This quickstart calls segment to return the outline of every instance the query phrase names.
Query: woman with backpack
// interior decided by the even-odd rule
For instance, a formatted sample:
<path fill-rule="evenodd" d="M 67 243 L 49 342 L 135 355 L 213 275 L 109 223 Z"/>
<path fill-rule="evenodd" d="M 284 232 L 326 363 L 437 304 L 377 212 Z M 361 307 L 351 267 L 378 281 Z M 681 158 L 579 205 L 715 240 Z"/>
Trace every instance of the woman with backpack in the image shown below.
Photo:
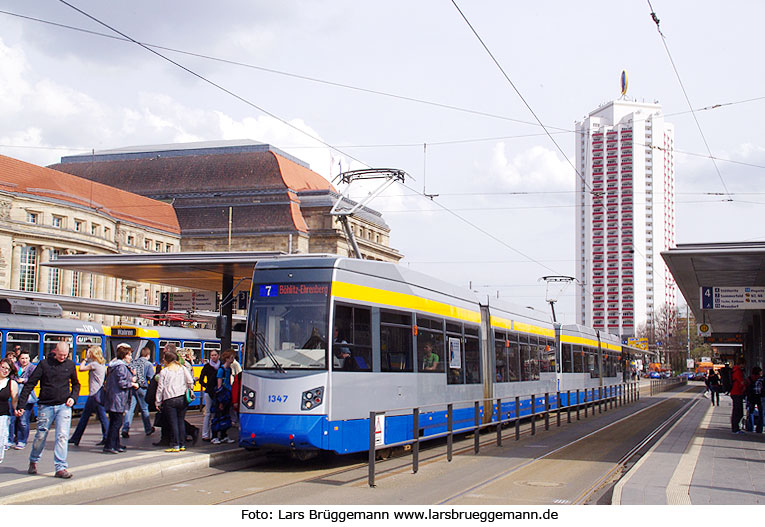
<path fill-rule="evenodd" d="M 230 412 L 232 397 L 231 372 L 231 365 L 235 357 L 235 353 L 233 349 L 229 349 L 222 353 L 221 358 L 221 364 L 217 372 L 217 387 L 214 400 L 214 416 L 212 422 L 212 430 L 214 437 L 211 442 L 215 444 L 226 443 L 232 443 L 236 441 L 228 438 L 227 433 L 232 424 Z"/>

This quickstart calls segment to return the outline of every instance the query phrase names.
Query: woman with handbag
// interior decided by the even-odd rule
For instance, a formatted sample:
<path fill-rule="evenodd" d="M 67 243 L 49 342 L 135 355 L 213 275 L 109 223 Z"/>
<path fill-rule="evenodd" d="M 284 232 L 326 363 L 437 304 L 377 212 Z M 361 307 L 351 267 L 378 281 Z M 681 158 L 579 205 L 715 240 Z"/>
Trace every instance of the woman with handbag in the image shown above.
<path fill-rule="evenodd" d="M 106 444 L 107 433 L 109 422 L 106 412 L 103 406 L 97 402 L 96 394 L 102 388 L 107 370 L 101 348 L 97 346 L 92 346 L 87 349 L 85 359 L 77 369 L 81 372 L 89 371 L 88 376 L 89 394 L 76 428 L 68 443 L 78 446 L 89 420 L 90 416 L 95 413 L 101 425 L 102 435 L 101 441 L 95 446 L 102 446 Z"/>
<path fill-rule="evenodd" d="M 180 365 L 178 361 L 178 353 L 166 350 L 163 357 L 165 366 L 159 374 L 155 404 L 169 428 L 170 434 L 170 447 L 164 451 L 169 452 L 176 452 L 185 451 L 185 441 L 186 437 L 184 421 L 189 402 L 186 395 L 190 392 L 193 399 L 193 378 L 188 369 Z"/>
<path fill-rule="evenodd" d="M 100 401 L 109 415 L 109 424 L 103 452 L 109 454 L 124 452 L 127 448 L 120 444 L 120 429 L 123 423 L 125 413 L 129 407 L 130 397 L 133 389 L 138 387 L 135 376 L 128 366 L 132 358 L 132 349 L 129 344 L 123 343 L 116 347 L 116 359 L 110 363 L 107 372 L 101 391 L 95 397 L 96 401 Z"/>

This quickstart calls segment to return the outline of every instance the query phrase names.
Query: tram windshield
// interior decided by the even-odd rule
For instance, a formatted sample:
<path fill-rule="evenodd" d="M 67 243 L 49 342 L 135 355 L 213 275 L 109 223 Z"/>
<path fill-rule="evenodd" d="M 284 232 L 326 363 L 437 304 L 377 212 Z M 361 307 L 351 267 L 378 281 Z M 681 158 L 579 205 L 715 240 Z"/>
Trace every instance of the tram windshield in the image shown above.
<path fill-rule="evenodd" d="M 327 369 L 327 347 L 329 283 L 299 283 L 297 284 L 266 284 L 254 286 L 248 322 L 245 369 Z"/>

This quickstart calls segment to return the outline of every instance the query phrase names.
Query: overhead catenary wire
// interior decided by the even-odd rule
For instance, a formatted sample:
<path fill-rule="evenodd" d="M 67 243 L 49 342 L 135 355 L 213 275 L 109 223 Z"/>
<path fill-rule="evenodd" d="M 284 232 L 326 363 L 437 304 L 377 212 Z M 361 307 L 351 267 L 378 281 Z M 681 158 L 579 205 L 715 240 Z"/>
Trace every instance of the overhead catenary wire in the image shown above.
<path fill-rule="evenodd" d="M 728 188 L 720 170 L 716 162 L 713 157 L 711 150 L 705 135 L 689 97 L 686 89 L 674 60 L 668 46 L 666 38 L 660 28 L 660 21 L 651 4 L 650 0 L 646 0 L 651 11 L 651 16 L 655 24 L 663 45 L 680 86 L 685 99 L 691 112 L 704 144 L 714 166 L 718 176 L 726 193 L 729 194 Z"/>
<path fill-rule="evenodd" d="M 58 1 L 86 17 L 116 33 L 153 54 L 181 69 L 198 79 L 231 96 L 249 106 L 276 120 L 300 133 L 349 158 L 363 165 L 368 167 L 369 165 L 357 159 L 353 156 L 335 147 L 323 140 L 313 135 L 273 113 L 217 83 L 142 43 L 70 3 L 65 0 Z"/>

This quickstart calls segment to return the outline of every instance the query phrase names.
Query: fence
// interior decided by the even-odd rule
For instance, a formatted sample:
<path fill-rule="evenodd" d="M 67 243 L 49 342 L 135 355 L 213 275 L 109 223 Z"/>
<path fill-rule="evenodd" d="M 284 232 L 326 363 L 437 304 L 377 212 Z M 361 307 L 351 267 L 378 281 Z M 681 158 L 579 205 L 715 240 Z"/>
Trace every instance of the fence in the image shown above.
<path fill-rule="evenodd" d="M 522 419 L 530 418 L 531 425 L 530 434 L 535 436 L 537 421 L 541 416 L 544 420 L 545 431 L 550 429 L 550 413 L 556 412 L 556 426 L 560 426 L 563 412 L 565 411 L 567 422 L 572 423 L 572 412 L 579 421 L 582 411 L 586 419 L 589 411 L 601 413 L 610 409 L 639 400 L 639 381 L 627 383 L 574 391 L 556 392 L 552 406 L 549 392 L 544 394 L 544 409 L 540 412 L 536 411 L 536 393 L 528 397 L 530 412 L 522 415 L 521 409 L 523 401 L 521 397 L 459 401 L 446 404 L 446 431 L 422 436 L 420 432 L 420 413 L 423 408 L 443 407 L 444 403 L 419 407 L 393 409 L 385 411 L 371 411 L 369 415 L 369 445 L 368 480 L 370 488 L 375 486 L 375 474 L 376 454 L 378 450 L 410 445 L 412 449 L 412 471 L 417 474 L 419 463 L 419 447 L 422 440 L 429 440 L 446 437 L 447 443 L 447 461 L 451 461 L 453 453 L 453 439 L 455 434 L 474 432 L 474 452 L 479 454 L 480 444 L 480 431 L 485 428 L 496 427 L 496 445 L 502 447 L 502 432 L 504 425 L 514 424 L 516 441 L 520 439 L 520 425 Z M 412 416 L 412 439 L 390 444 L 376 445 L 376 416 L 392 412 L 410 411 Z M 473 405 L 473 424 L 454 429 L 454 405 L 469 405 Z M 493 405 L 491 422 L 481 423 L 481 402 Z M 566 395 L 565 405 L 561 405 L 561 395 Z"/>

